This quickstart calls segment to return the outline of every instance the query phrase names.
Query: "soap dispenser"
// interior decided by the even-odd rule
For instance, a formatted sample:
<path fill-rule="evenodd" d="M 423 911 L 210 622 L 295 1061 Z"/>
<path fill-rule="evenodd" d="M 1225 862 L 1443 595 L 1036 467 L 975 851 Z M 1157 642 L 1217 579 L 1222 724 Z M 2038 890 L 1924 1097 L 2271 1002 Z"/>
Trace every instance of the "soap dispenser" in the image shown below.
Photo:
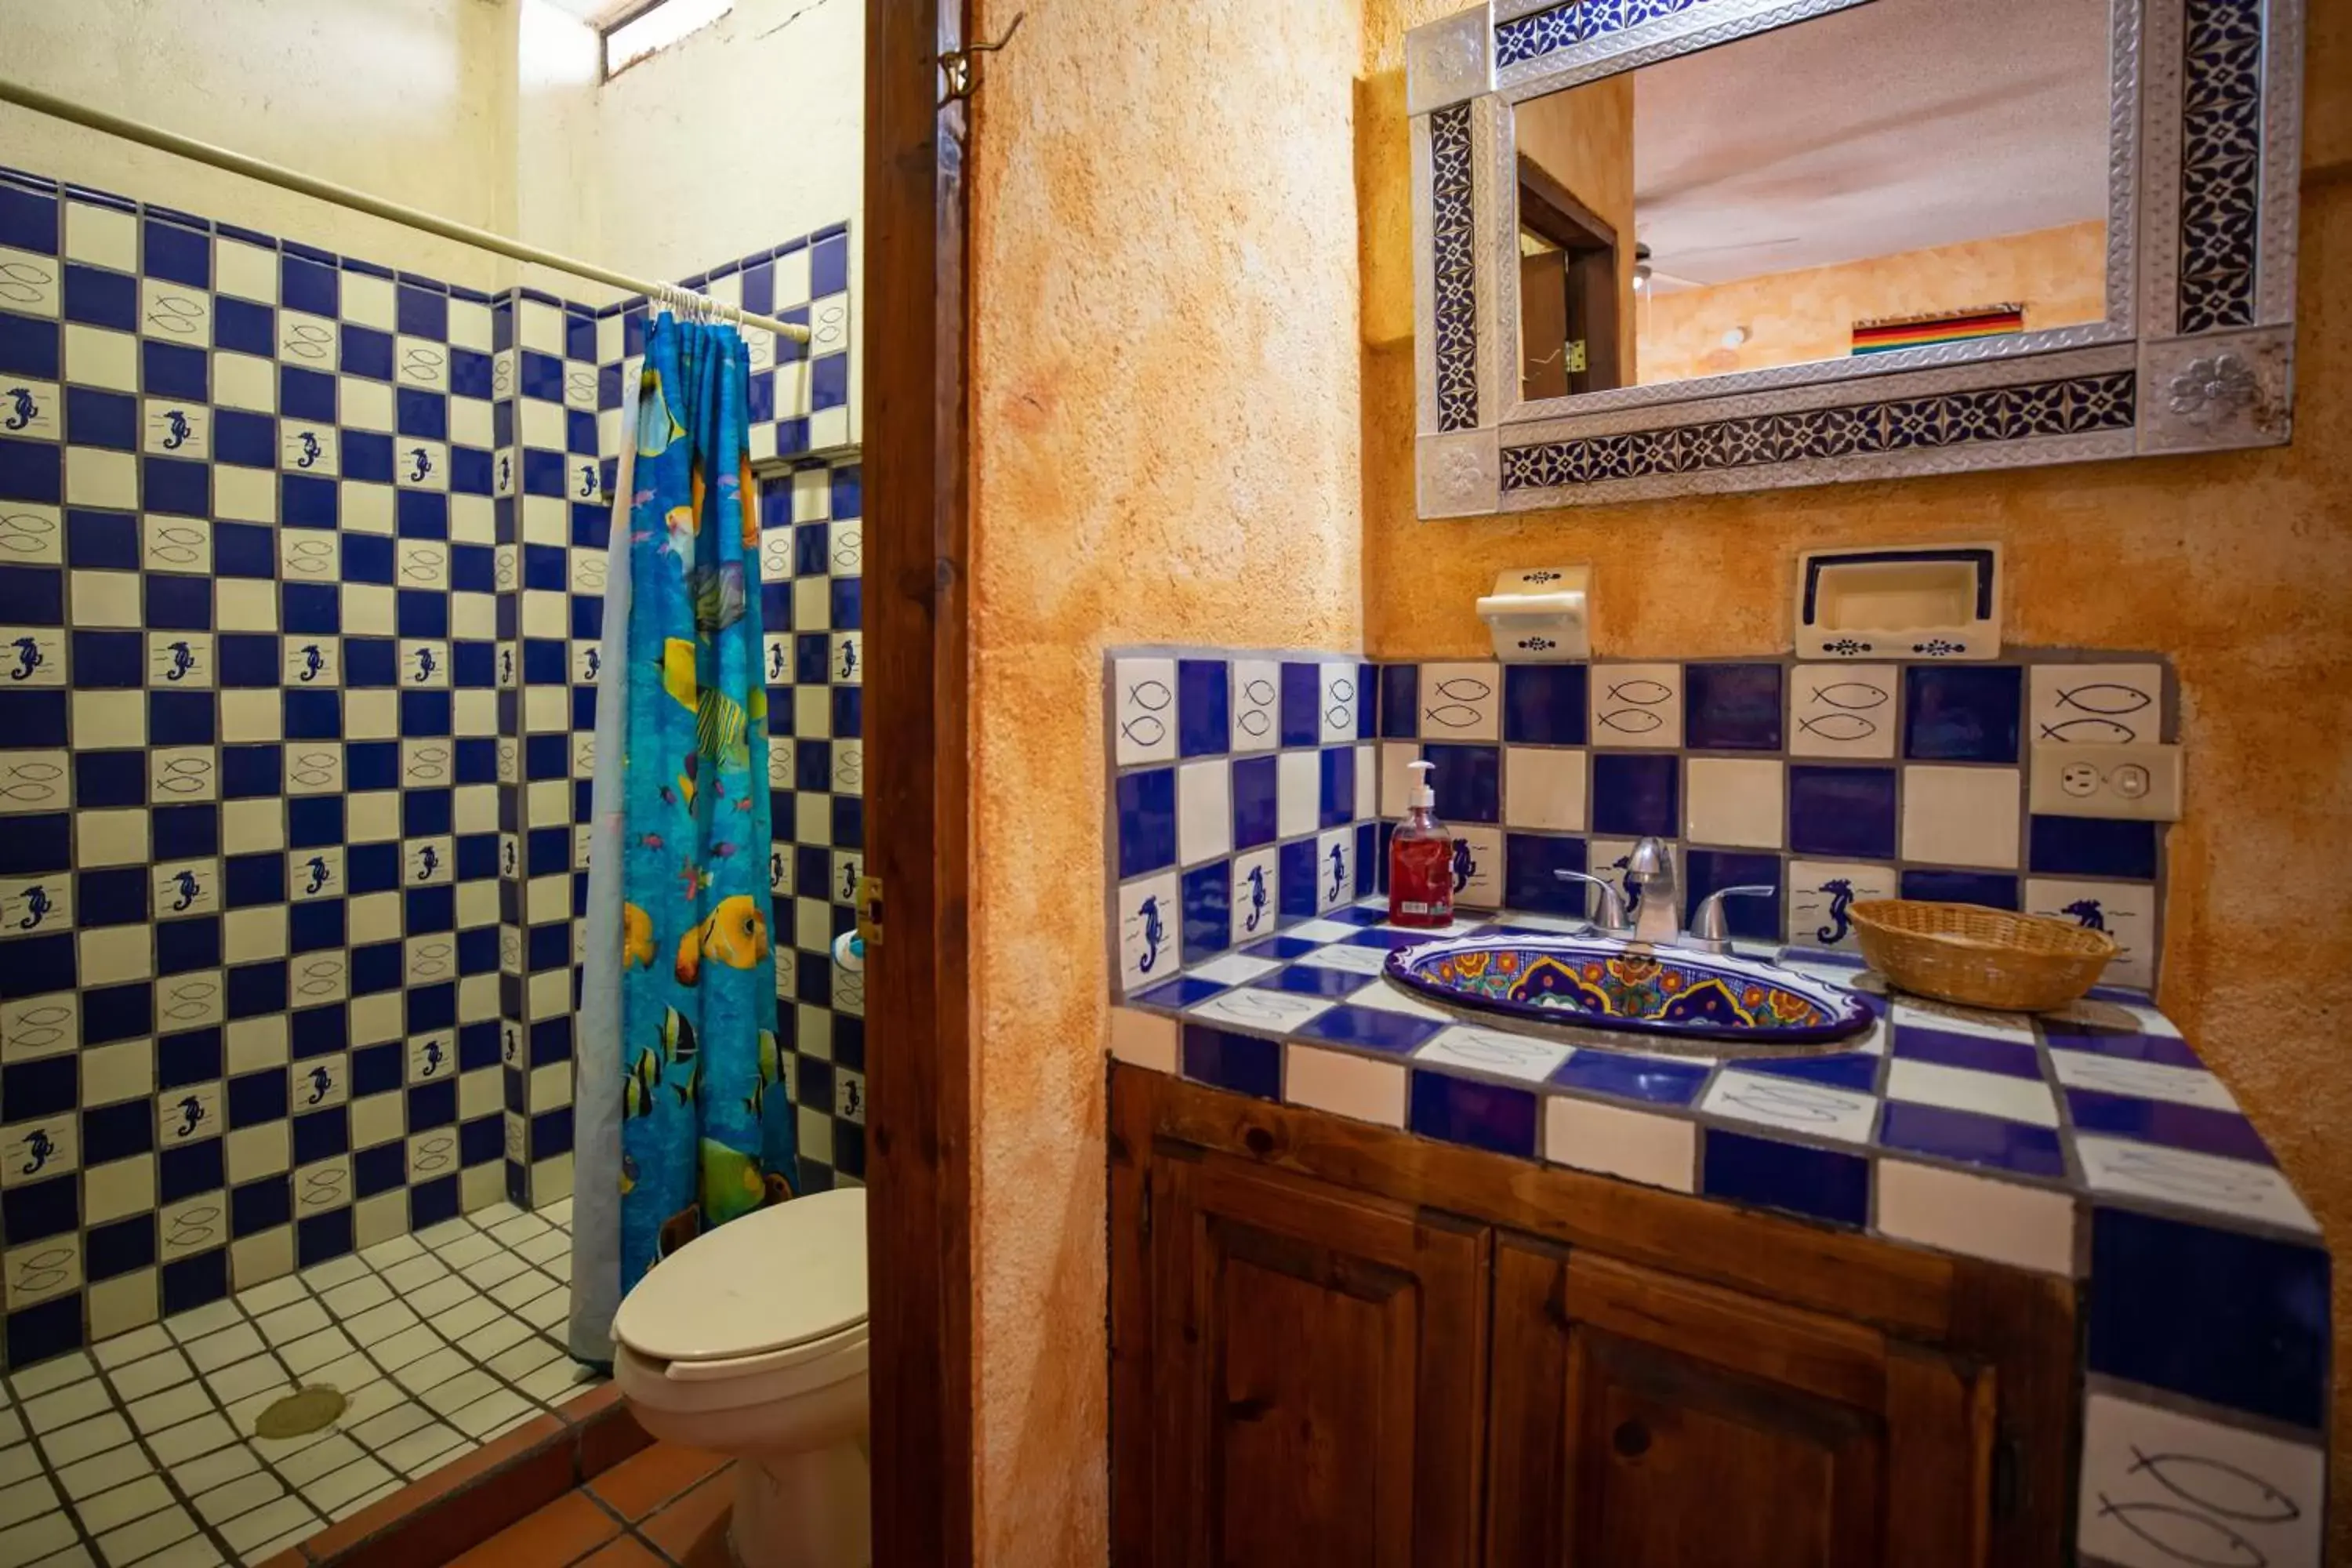
<path fill-rule="evenodd" d="M 1435 764 L 1417 760 L 1407 765 L 1414 775 L 1409 795 L 1409 810 L 1391 836 L 1389 873 L 1389 921 L 1394 925 L 1412 928 L 1444 928 L 1453 920 L 1454 845 L 1452 834 L 1433 815 L 1434 795 L 1429 777 Z"/>

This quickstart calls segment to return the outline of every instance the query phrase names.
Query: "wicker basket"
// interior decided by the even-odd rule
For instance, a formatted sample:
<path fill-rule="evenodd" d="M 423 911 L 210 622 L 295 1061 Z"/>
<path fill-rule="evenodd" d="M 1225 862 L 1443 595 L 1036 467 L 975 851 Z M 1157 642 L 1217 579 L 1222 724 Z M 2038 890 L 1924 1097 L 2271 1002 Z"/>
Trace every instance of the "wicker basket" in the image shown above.
<path fill-rule="evenodd" d="M 2000 1010 L 2039 1012 L 2063 1008 L 2087 992 L 2118 948 L 2109 936 L 2066 921 L 2000 910 L 1978 905 L 1896 900 L 1874 900 L 1855 902 L 1849 910 L 1862 953 L 1895 988 L 1959 1004 Z"/>

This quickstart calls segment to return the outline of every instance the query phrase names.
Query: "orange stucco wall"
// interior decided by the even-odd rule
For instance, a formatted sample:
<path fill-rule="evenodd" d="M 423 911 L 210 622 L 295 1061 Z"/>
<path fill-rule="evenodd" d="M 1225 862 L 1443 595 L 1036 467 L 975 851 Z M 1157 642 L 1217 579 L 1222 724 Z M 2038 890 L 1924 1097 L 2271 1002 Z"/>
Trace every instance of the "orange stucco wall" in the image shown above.
<path fill-rule="evenodd" d="M 2292 449 L 1423 524 L 1412 517 L 1411 310 L 1401 36 L 1455 0 L 1089 1 L 1030 10 L 1016 47 L 990 59 L 973 143 L 974 915 L 977 1471 L 983 1562 L 1031 1568 L 1103 1562 L 1106 1539 L 1102 1047 L 1105 1019 L 1101 648 L 1150 641 L 1369 649 L 1389 658 L 1483 652 L 1472 603 L 1504 565 L 1592 561 L 1595 647 L 1605 656 L 1715 657 L 1784 647 L 1793 551 L 1818 542 L 1999 538 L 2009 546 L 2008 627 L 2015 642 L 2164 651 L 2181 673 L 2190 818 L 2173 831 L 2164 1000 L 2244 1102 L 2333 1238 L 2352 1233 L 2352 916 L 2341 882 L 2352 793 L 2352 5 L 2312 5 L 2297 438 Z M 2262 994 L 2263 974 L 2284 958 L 2305 978 L 2284 995 Z M 987 0 L 978 30 L 994 37 L 1023 0 Z M 2352 1548 L 2352 1509 L 2337 1508 L 2338 1545 Z"/>

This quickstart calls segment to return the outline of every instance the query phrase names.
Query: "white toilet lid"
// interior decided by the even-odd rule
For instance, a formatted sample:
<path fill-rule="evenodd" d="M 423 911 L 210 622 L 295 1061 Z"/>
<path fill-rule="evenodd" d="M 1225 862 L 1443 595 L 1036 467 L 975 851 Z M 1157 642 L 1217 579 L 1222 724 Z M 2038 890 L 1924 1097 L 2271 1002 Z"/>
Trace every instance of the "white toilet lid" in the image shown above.
<path fill-rule="evenodd" d="M 733 1359 L 771 1352 L 832 1336 L 864 1322 L 867 1317 L 866 1198 L 863 1188 L 842 1188 L 806 1195 L 753 1212 L 698 1237 L 652 1268 L 625 1296 L 614 1318 L 613 1338 L 640 1355 L 668 1361 Z"/>

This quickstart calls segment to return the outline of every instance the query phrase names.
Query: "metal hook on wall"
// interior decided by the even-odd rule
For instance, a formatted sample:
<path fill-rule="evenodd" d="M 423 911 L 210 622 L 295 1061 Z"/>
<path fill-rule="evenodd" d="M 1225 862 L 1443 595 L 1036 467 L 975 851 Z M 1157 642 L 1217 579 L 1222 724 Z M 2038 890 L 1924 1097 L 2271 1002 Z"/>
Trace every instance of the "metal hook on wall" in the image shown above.
<path fill-rule="evenodd" d="M 1003 49 L 1017 33 L 1025 16 L 1025 11 L 1015 14 L 1003 34 L 994 41 L 975 43 L 961 50 L 950 51 L 940 56 L 939 62 L 946 78 L 946 90 L 939 104 L 941 109 L 950 102 L 968 100 L 977 85 L 975 75 L 976 56 Z"/>

